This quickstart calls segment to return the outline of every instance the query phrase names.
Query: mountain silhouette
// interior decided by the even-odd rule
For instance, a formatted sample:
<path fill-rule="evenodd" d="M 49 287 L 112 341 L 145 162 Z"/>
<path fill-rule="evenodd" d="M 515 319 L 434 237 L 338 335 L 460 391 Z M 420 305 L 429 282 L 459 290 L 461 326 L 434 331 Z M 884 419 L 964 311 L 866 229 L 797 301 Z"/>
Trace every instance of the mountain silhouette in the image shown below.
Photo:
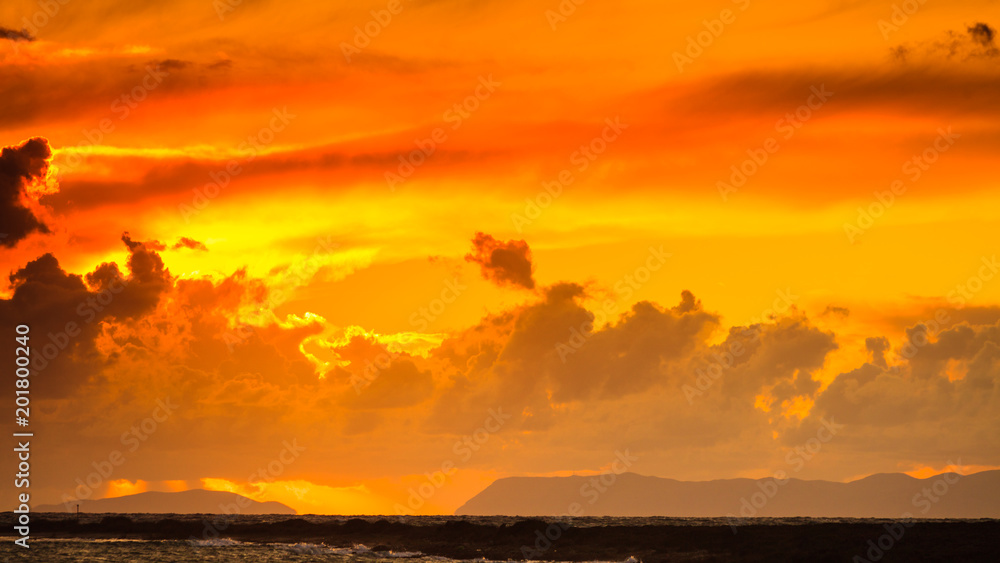
<path fill-rule="evenodd" d="M 225 513 L 254 514 L 296 514 L 295 510 L 281 503 L 272 501 L 259 502 L 231 492 L 195 489 L 181 492 L 147 492 L 106 499 L 77 501 L 68 504 L 48 505 L 40 505 L 33 508 L 33 512 L 75 512 L 78 503 L 82 513 L 204 513 L 208 514 Z"/>
<path fill-rule="evenodd" d="M 1000 518 L 1000 469 L 963 476 L 948 472 L 921 480 L 901 473 L 874 475 L 847 483 L 816 480 L 732 479 L 692 482 L 627 473 L 562 477 L 511 477 L 497 480 L 456 510 L 455 515 L 569 516 L 771 517 Z"/>

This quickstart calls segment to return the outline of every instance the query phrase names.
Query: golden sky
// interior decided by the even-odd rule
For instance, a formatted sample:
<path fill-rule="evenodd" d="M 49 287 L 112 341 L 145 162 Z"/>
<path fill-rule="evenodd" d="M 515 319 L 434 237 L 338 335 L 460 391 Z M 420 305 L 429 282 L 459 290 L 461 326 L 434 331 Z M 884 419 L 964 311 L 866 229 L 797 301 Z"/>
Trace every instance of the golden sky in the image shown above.
<path fill-rule="evenodd" d="M 996 167 L 1000 146 L 998 3 L 991 0 L 940 2 L 847 1 L 801 2 L 409 1 L 283 3 L 265 0 L 45 2 L 10 0 L 0 7 L 0 252 L 10 282 L 0 289 L 0 331 L 30 325 L 37 371 L 32 378 L 37 502 L 200 487 L 238 492 L 317 513 L 449 513 L 497 477 L 601 472 L 625 449 L 638 456 L 635 472 L 681 479 L 769 476 L 828 419 L 846 426 L 796 477 L 845 480 L 877 472 L 928 472 L 956 463 L 975 468 L 1000 467 L 1000 295 Z M 81 489 L 116 451 L 125 461 Z"/>

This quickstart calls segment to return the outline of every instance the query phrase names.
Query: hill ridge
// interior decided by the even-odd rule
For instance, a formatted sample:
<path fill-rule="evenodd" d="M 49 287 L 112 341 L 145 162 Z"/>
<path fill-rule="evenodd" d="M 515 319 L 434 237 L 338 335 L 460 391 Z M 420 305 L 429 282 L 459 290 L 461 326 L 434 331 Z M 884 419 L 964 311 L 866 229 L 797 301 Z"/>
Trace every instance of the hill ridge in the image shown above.
<path fill-rule="evenodd" d="M 75 512 L 78 503 L 81 512 L 92 513 L 199 513 L 214 514 L 227 512 L 245 514 L 298 514 L 295 510 L 282 503 L 274 501 L 260 502 L 232 492 L 201 489 L 192 489 L 178 492 L 151 491 L 103 499 L 74 501 L 68 504 L 44 504 L 33 507 L 33 512 Z"/>
<path fill-rule="evenodd" d="M 906 516 L 936 518 L 1000 518 L 1000 470 L 990 470 L 966 475 L 948 472 L 920 479 L 903 473 L 878 473 L 847 482 L 799 479 L 793 477 L 753 479 L 737 478 L 702 481 L 683 481 L 628 472 L 546 477 L 518 476 L 498 479 L 457 509 L 455 515 L 572 516 L 773 517 L 869 517 L 898 518 Z"/>

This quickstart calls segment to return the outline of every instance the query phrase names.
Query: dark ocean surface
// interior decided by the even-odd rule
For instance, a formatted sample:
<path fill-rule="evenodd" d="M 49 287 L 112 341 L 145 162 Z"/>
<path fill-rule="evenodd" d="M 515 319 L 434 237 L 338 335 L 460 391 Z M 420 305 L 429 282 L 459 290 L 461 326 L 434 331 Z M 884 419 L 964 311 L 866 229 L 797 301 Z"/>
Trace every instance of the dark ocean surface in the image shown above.
<path fill-rule="evenodd" d="M 646 561 L 880 561 L 1000 561 L 1000 520 L 915 519 L 904 522 L 887 519 L 821 518 L 758 518 L 738 520 L 727 518 L 605 517 L 537 518 L 462 516 L 373 516 L 129 514 L 32 514 L 32 531 L 28 550 L 14 544 L 12 513 L 0 514 L 7 531 L 0 544 L 0 561 L 77 562 L 282 562 L 303 561 L 366 562 L 407 560 L 415 563 L 458 561 Z"/>

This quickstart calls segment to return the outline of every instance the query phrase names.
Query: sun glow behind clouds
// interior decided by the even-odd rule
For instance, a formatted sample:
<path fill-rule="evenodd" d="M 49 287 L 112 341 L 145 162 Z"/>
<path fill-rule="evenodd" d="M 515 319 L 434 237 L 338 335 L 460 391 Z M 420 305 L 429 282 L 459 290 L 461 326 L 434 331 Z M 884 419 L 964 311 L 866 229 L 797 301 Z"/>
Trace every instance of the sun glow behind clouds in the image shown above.
<path fill-rule="evenodd" d="M 104 498 L 112 498 L 135 494 L 145 492 L 149 490 L 149 483 L 140 479 L 133 482 L 127 479 L 117 479 L 108 482 L 107 490 Z"/>
<path fill-rule="evenodd" d="M 203 489 L 237 493 L 259 502 L 275 501 L 287 505 L 301 514 L 394 514 L 393 507 L 390 501 L 375 494 L 364 485 L 358 485 L 346 487 L 333 487 L 315 484 L 305 480 L 271 481 L 257 481 L 251 484 L 241 484 L 221 478 L 203 478 L 201 482 Z"/>
<path fill-rule="evenodd" d="M 967 26 L 995 14 L 994 1 L 929 4 L 888 39 L 876 29 L 891 7 L 874 3 L 753 3 L 681 73 L 670 62 L 722 7 L 648 0 L 585 4 L 553 31 L 538 2 L 415 2 L 348 64 L 337 49 L 386 2 L 245 2 L 220 22 L 205 2 L 166 0 L 128 10 L 96 12 L 86 3 L 66 2 L 33 41 L 0 42 L 0 114 L 10 145 L 43 135 L 55 153 L 49 180 L 27 188 L 28 206 L 53 229 L 1 249 L 5 276 L 50 253 L 69 277 L 38 262 L 22 275 L 36 282 L 0 310 L 48 296 L 72 295 L 37 315 L 40 339 L 79 321 L 77 279 L 110 260 L 128 270 L 122 231 L 155 249 L 171 276 L 152 276 L 130 314 L 96 320 L 61 359 L 61 374 L 85 364 L 61 446 L 42 453 L 39 497 L 60 498 L 59 485 L 87 473 L 97 435 L 116 438 L 160 396 L 185 397 L 184 406 L 106 488 L 108 496 L 202 486 L 285 503 L 304 513 L 394 513 L 444 460 L 455 459 L 454 440 L 474 432 L 500 400 L 515 417 L 417 512 L 450 512 L 498 476 L 599 472 L 610 451 L 644 443 L 642 472 L 694 480 L 771 471 L 764 453 L 822 414 L 856 421 L 805 470 L 822 479 L 901 469 L 924 476 L 960 447 L 984 467 L 999 461 L 991 432 L 997 407 L 972 387 L 987 380 L 1000 282 L 985 279 L 962 311 L 946 299 L 996 252 L 995 160 L 1000 113 L 995 102 L 996 55 L 937 52 L 940 41 L 968 40 Z M 769 321 L 777 291 L 797 294 L 795 318 L 764 339 L 761 354 L 744 354 L 691 409 L 678 391 L 731 327 Z M 535 290 L 498 287 L 464 259 L 476 231 L 531 247 Z M 244 461 L 264 447 L 267 429 L 299 435 L 311 452 L 273 482 L 249 484 L 209 476 L 242 476 Z M 611 299 L 616 310 L 568 360 L 549 362 L 544 353 L 588 320 L 572 299 L 549 299 L 546 291 L 560 284 L 581 284 L 590 313 Z M 705 339 L 670 329 L 674 316 L 636 302 L 669 308 L 686 289 L 720 322 Z M 771 135 L 781 147 L 724 201 L 716 186 Z M 944 307 L 952 319 L 911 362 L 899 355 L 910 328 Z M 789 138 L 775 124 L 823 84 L 835 94 Z M 961 137 L 914 181 L 902 168 L 949 126 Z M 454 129 L 442 113 L 471 96 L 480 76 L 493 76 L 501 85 Z M 671 256 L 665 267 L 627 297 L 616 289 L 660 245 Z M 385 181 L 438 127 L 448 135 L 393 191 Z M 844 233 L 901 177 L 907 188 L 853 241 Z M 579 156 L 611 118 L 629 124 L 593 161 Z M 0 21 L 16 22 L 39 9 L 35 0 L 2 2 Z M 295 117 L 266 144 L 260 133 L 283 107 Z M 138 92 L 149 65 L 171 71 L 157 88 Z M 196 447 L 215 448 L 212 467 L 187 462 Z M 356 394 L 350 377 L 378 367 L 373 384 Z M 448 282 L 468 287 L 439 309 Z M 566 170 L 569 176 L 557 197 L 544 190 Z M 887 349 L 873 355 L 868 337 L 888 338 Z M 250 158 L 244 142 L 255 134 L 261 142 Z M 964 355 L 944 345 L 968 337 Z M 782 336 L 813 338 L 781 348 Z M 660 350 L 685 360 L 657 363 Z M 927 364 L 953 354 L 941 371 Z M 102 119 L 115 126 L 97 140 Z M 241 171 L 223 176 L 233 158 Z M 166 473 L 176 481 L 142 479 Z"/>

